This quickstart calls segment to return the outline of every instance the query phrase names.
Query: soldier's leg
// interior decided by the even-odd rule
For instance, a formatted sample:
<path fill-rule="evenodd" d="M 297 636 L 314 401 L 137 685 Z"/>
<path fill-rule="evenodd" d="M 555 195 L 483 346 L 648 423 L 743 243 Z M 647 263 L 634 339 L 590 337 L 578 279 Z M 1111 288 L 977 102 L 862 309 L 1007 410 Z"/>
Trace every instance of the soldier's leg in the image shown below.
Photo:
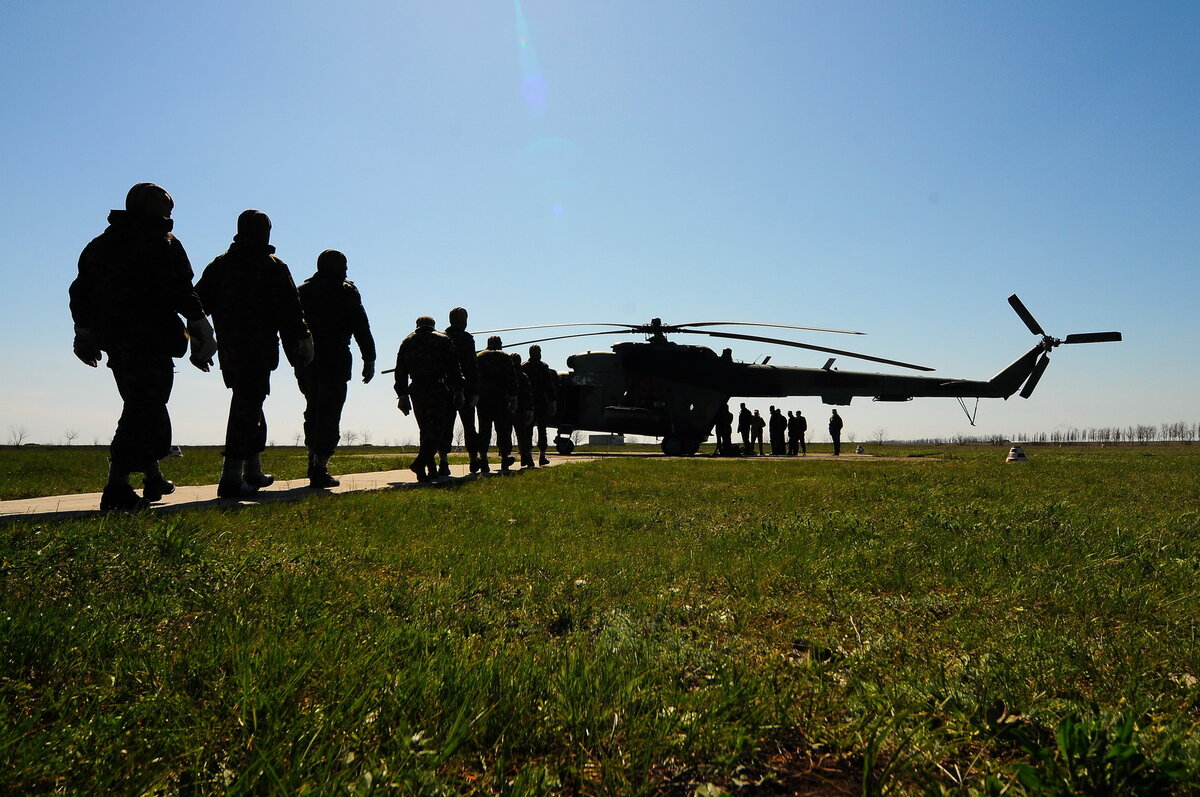
<path fill-rule="evenodd" d="M 496 426 L 494 408 L 485 403 L 481 402 L 478 407 L 479 430 L 477 438 L 479 467 L 482 472 L 489 472 L 488 456 L 493 429 Z M 497 427 L 497 444 L 499 444 L 499 431 Z"/>
<path fill-rule="evenodd" d="M 173 363 L 170 358 L 135 358 L 110 354 L 109 365 L 123 402 L 122 412 L 110 447 L 110 469 L 108 481 L 101 499 L 101 509 L 137 509 L 147 503 L 134 492 L 128 481 L 130 472 L 151 472 L 149 492 L 155 493 L 157 487 L 162 486 L 163 490 L 152 496 L 153 501 L 170 491 L 156 482 L 165 482 L 158 468 L 158 460 L 170 452 L 171 430 L 167 404 L 173 383 Z"/>
<path fill-rule="evenodd" d="M 512 450 L 512 420 L 506 408 L 498 412 L 494 420 L 496 430 L 497 448 L 502 470 L 506 470 L 516 460 L 511 456 Z"/>
<path fill-rule="evenodd" d="M 457 412 L 463 428 L 463 438 L 464 446 L 468 453 L 471 465 L 471 472 L 475 472 L 478 468 L 478 450 L 479 444 L 478 439 L 479 435 L 476 426 L 476 408 L 472 402 L 472 397 L 468 397 L 466 404 Z"/>
<path fill-rule="evenodd" d="M 340 419 L 347 393 L 347 383 L 340 373 L 317 373 L 312 383 L 312 396 L 309 400 L 310 411 L 306 411 L 306 442 L 310 457 L 308 476 L 312 487 L 322 488 L 338 486 L 339 481 L 328 473 L 328 462 L 335 451 L 340 438 Z M 311 424 L 308 420 L 311 414 Z"/>
<path fill-rule="evenodd" d="M 514 425 L 521 467 L 534 467 L 532 456 L 532 426 L 522 421 L 517 421 Z"/>
<path fill-rule="evenodd" d="M 547 428 L 544 417 L 537 422 L 537 444 L 539 451 L 539 464 L 544 466 L 549 464 L 549 460 L 547 456 L 548 444 Z"/>

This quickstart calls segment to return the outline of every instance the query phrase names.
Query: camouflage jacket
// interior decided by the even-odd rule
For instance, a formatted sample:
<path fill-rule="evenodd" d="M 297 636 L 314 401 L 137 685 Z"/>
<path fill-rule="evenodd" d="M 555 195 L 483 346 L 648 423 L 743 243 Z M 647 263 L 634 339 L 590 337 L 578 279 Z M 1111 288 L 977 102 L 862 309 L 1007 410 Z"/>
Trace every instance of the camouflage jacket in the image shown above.
<path fill-rule="evenodd" d="M 204 312 L 192 283 L 193 271 L 183 246 L 173 234 L 165 230 L 151 230 L 134 222 L 125 210 L 113 210 L 108 217 L 110 227 L 88 244 L 80 255 L 77 276 L 69 288 L 70 310 L 75 325 L 92 330 L 103 351 L 160 356 L 182 357 L 187 351 L 187 338 L 180 315 L 188 319 L 201 318 Z"/>
<path fill-rule="evenodd" d="M 547 411 L 549 403 L 557 401 L 557 388 L 558 374 L 543 361 L 539 360 L 528 360 L 521 366 L 523 371 L 529 380 L 532 392 L 533 407 L 539 414 Z"/>
<path fill-rule="evenodd" d="M 296 288 L 287 265 L 273 254 L 274 246 L 247 247 L 234 242 L 229 249 L 207 266 L 195 288 L 206 311 L 212 315 L 218 343 L 218 358 L 222 369 L 242 370 L 275 369 L 278 364 L 278 337 L 282 337 L 285 345 L 290 347 L 309 334 Z"/>
<path fill-rule="evenodd" d="M 452 392 L 462 389 L 463 380 L 456 349 L 448 337 L 430 327 L 419 327 L 404 339 L 397 353 L 394 385 L 397 396 L 408 395 L 411 390 L 443 385 Z"/>
<path fill-rule="evenodd" d="M 480 400 L 495 403 L 507 401 L 508 397 L 516 395 L 518 390 L 517 370 L 508 353 L 501 350 L 485 349 L 477 354 L 476 359 L 478 370 Z"/>
<path fill-rule="evenodd" d="M 467 396 L 478 395 L 478 372 L 476 360 L 476 349 L 473 335 L 461 328 L 450 326 L 445 329 L 445 335 L 451 339 L 456 349 L 464 381 L 464 391 Z"/>
<path fill-rule="evenodd" d="M 298 291 L 304 316 L 313 336 L 315 356 L 310 367 L 339 376 L 348 381 L 351 375 L 352 358 L 350 352 L 350 340 L 355 338 L 363 361 L 375 361 L 376 349 L 369 322 L 358 290 L 352 282 L 330 277 L 317 273 L 300 285 Z"/>

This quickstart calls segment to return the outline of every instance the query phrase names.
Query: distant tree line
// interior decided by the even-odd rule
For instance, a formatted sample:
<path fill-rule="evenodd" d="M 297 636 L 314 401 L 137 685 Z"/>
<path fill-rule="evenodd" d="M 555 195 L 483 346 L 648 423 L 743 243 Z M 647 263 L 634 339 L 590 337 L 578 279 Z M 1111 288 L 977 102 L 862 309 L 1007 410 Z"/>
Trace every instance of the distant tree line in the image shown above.
<path fill-rule="evenodd" d="M 1200 423 L 1179 422 L 1103 427 L 1061 429 L 1050 432 L 1020 433 L 1009 435 L 994 434 L 985 436 L 955 435 L 949 438 L 924 438 L 907 442 L 926 444 L 985 444 L 1000 445 L 1011 441 L 1031 443 L 1066 444 L 1088 443 L 1105 444 L 1167 442 L 1192 443 L 1200 438 Z"/>

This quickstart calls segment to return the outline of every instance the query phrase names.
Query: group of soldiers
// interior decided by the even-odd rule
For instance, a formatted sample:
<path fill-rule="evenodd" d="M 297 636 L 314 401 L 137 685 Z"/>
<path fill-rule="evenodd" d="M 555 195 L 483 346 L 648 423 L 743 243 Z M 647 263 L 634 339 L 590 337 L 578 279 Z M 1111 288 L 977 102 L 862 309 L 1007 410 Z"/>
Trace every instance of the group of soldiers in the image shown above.
<path fill-rule="evenodd" d="M 557 373 L 542 360 L 540 345 L 530 346 L 528 361 L 523 363 L 520 354 L 504 352 L 500 336 L 489 336 L 485 350 L 476 352 L 474 338 L 467 330 L 468 310 L 458 306 L 449 312 L 449 325 L 443 334 L 436 331 L 432 316 L 417 317 L 415 331 L 405 338 L 398 350 L 393 379 L 399 408 L 404 414 L 414 413 L 420 430 L 418 455 L 411 467 L 420 482 L 450 475 L 448 460 L 456 414 L 460 420 L 471 473 L 490 472 L 489 447 L 494 432 L 501 471 L 506 473 L 517 460 L 511 455 L 514 431 L 522 469 L 549 464 L 546 426 L 556 411 Z M 535 464 L 532 453 L 534 427 L 538 432 L 539 461 Z"/>
<path fill-rule="evenodd" d="M 246 499 L 275 480 L 261 469 L 268 434 L 262 405 L 270 391 L 270 374 L 278 367 L 280 342 L 305 400 L 304 431 L 310 487 L 338 486 L 327 467 L 340 439 L 340 419 L 352 370 L 351 339 L 357 343 L 362 361 L 362 382 L 370 382 L 375 374 L 376 348 L 359 292 L 347 278 L 347 257 L 333 248 L 319 254 L 316 273 L 297 288 L 289 269 L 270 244 L 271 220 L 253 208 L 240 214 L 232 244 L 211 262 L 193 286 L 193 269 L 182 245 L 172 232 L 173 198 L 154 183 L 138 183 L 128 192 L 124 209 L 109 212 L 109 226 L 83 250 L 69 294 L 76 357 L 95 368 L 105 353 L 124 406 L 110 448 L 109 476 L 101 498 L 101 509 L 138 509 L 175 491 L 158 464 L 172 449 L 171 423 L 167 407 L 174 380 L 174 359 L 188 354 L 192 365 L 208 373 L 216 354 L 225 386 L 232 390 L 218 496 Z M 495 429 L 502 471 L 511 467 L 511 429 L 515 426 L 522 467 L 534 467 L 531 451 L 532 427 L 538 424 L 541 464 L 546 464 L 546 424 L 555 411 L 556 373 L 543 363 L 536 345 L 526 363 L 502 350 L 499 337 L 489 338 L 487 350 L 476 355 L 472 336 L 466 330 L 467 310 L 454 308 L 446 334 L 435 331 L 433 319 L 423 315 L 398 351 L 395 386 L 401 411 L 414 411 L 421 430 L 420 451 L 412 468 L 423 481 L 449 473 L 447 460 L 455 411 L 462 419 L 472 472 L 487 472 L 491 430 Z M 142 496 L 130 484 L 131 473 L 144 473 Z M 477 405 L 480 424 L 477 432 L 473 419 Z"/>
<path fill-rule="evenodd" d="M 734 450 L 732 442 L 734 416 L 727 405 L 718 411 L 714 429 L 717 440 L 713 455 L 727 455 L 733 453 L 764 456 L 764 431 L 769 431 L 770 454 L 774 456 L 786 456 L 807 455 L 806 437 L 808 423 L 801 411 L 788 411 L 786 417 L 782 410 L 772 405 L 769 409 L 769 419 L 762 417 L 758 409 L 752 411 L 742 402 L 737 418 L 737 428 L 742 440 L 742 448 Z M 830 418 L 828 427 L 834 450 L 834 455 L 840 455 L 840 439 L 843 422 L 835 408 Z"/>

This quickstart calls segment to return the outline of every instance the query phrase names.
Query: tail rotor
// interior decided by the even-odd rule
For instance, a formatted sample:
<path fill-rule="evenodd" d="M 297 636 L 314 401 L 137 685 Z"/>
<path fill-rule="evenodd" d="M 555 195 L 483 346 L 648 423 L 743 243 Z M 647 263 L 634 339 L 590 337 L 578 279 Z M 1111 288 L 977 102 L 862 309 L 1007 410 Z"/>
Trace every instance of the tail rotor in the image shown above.
<path fill-rule="evenodd" d="M 1045 333 L 1041 326 L 1017 296 L 1013 294 L 1007 299 L 1010 305 L 1030 330 L 1042 338 L 1040 345 L 1043 353 L 1031 370 L 1020 391 L 1021 398 L 1029 399 L 1049 364 L 1049 351 L 1058 346 L 1064 344 L 1107 342 L 1122 341 L 1122 333 L 1116 332 L 1072 333 L 1061 339 L 1055 338 Z"/>

